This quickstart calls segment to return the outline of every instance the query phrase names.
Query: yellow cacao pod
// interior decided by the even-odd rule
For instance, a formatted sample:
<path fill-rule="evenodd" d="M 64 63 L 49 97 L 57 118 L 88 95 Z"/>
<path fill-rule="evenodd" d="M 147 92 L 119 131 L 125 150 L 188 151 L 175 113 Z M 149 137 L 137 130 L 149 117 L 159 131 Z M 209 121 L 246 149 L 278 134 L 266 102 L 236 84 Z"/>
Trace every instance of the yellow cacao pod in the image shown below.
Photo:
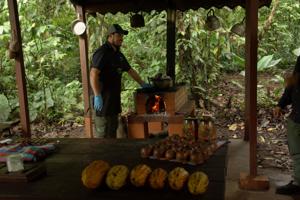
<path fill-rule="evenodd" d="M 199 172 L 199 171 L 191 174 L 188 180 L 188 189 L 190 193 L 194 195 L 203 194 L 207 189 L 209 183 L 208 176 L 203 172 Z"/>
<path fill-rule="evenodd" d="M 140 164 L 136 166 L 131 170 L 130 177 L 130 181 L 133 185 L 137 187 L 141 187 L 144 186 L 148 176 L 151 172 L 152 171 L 150 167 L 144 164 Z"/>
<path fill-rule="evenodd" d="M 124 165 L 114 165 L 108 172 L 106 178 L 106 183 L 108 187 L 114 190 L 117 190 L 124 186 L 126 184 L 126 180 L 128 176 L 129 172 L 129 169 Z"/>
<path fill-rule="evenodd" d="M 85 168 L 82 172 L 82 176 L 81 179 L 83 183 L 83 185 L 89 188 L 93 189 L 98 187 L 102 182 L 106 174 L 110 167 L 110 166 L 106 161 L 100 160 L 95 160 L 87 166 Z"/>
<path fill-rule="evenodd" d="M 176 167 L 169 173 L 168 178 L 169 186 L 174 190 L 181 190 L 183 187 L 188 178 L 189 174 L 184 168 L 180 167 Z"/>
<path fill-rule="evenodd" d="M 167 177 L 167 171 L 161 168 L 158 168 L 156 169 L 150 174 L 149 179 L 149 183 L 151 188 L 156 189 L 162 189 L 164 188 Z"/>

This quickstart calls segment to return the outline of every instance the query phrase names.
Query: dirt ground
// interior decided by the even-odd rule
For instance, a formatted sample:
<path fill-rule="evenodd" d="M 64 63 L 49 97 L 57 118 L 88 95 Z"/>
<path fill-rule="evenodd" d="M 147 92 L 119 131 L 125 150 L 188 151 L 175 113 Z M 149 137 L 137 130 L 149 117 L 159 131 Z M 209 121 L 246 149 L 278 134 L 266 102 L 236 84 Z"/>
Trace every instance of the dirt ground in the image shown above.
<path fill-rule="evenodd" d="M 289 173 L 292 169 L 292 165 L 288 150 L 285 123 L 289 114 L 290 108 L 287 109 L 285 113 L 281 118 L 277 119 L 273 117 L 273 109 L 281 95 L 283 91 L 283 83 L 275 79 L 273 75 L 269 74 L 260 74 L 258 77 L 258 112 L 257 119 L 258 123 L 257 127 L 258 167 L 264 169 L 276 169 L 280 170 L 284 173 Z M 244 138 L 244 112 L 242 108 L 244 105 L 244 88 L 239 87 L 239 84 L 244 86 L 244 77 L 240 75 L 226 75 L 219 83 L 216 87 L 222 92 L 215 97 L 223 104 L 221 107 L 215 107 L 216 110 L 212 113 L 217 113 L 215 116 L 215 123 L 220 137 L 237 138 Z M 231 99 L 230 103 L 227 102 Z"/>

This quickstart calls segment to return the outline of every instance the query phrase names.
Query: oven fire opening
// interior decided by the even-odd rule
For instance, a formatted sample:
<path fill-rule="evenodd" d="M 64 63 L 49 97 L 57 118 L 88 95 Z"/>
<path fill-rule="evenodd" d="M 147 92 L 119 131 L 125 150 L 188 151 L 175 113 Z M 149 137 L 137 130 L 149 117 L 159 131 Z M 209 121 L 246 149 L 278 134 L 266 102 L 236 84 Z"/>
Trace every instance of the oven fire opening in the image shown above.
<path fill-rule="evenodd" d="M 148 114 L 161 113 L 166 111 L 166 105 L 164 100 L 162 96 L 158 95 L 150 95 L 146 103 L 146 109 Z"/>

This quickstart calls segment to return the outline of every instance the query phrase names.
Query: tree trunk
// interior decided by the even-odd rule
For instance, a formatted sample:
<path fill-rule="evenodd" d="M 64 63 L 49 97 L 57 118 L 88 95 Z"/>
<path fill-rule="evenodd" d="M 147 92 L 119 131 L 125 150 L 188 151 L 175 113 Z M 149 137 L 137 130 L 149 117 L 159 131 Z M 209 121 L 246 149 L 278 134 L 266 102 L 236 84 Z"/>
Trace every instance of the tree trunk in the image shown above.
<path fill-rule="evenodd" d="M 268 18 L 264 23 L 262 30 L 259 34 L 258 37 L 259 42 L 263 37 L 264 35 L 268 30 L 272 23 L 273 19 L 275 15 L 275 12 L 279 4 L 279 0 L 274 0 L 273 2 L 273 6 Z"/>

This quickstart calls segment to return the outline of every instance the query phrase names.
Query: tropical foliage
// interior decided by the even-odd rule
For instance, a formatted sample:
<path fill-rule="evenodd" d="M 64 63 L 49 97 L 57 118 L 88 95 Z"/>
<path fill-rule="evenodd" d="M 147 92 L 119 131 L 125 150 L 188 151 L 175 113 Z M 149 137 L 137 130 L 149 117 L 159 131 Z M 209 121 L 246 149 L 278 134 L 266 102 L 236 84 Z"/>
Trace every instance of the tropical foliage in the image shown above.
<path fill-rule="evenodd" d="M 69 1 L 57 0 L 18 0 L 22 35 L 30 113 L 31 121 L 42 121 L 46 124 L 53 122 L 78 119 L 83 116 L 83 107 L 80 64 L 79 63 L 79 55 L 78 38 L 71 32 L 71 23 L 76 17 L 74 9 Z M 230 32 L 232 25 L 242 21 L 245 15 L 244 8 L 237 8 L 233 10 L 227 8 L 214 10 L 221 23 L 221 28 L 215 31 L 209 31 L 205 29 L 205 20 L 207 16 L 207 10 L 202 9 L 183 12 L 177 12 L 176 75 L 177 82 L 185 82 L 192 87 L 200 87 L 204 89 L 217 80 L 221 73 L 240 72 L 244 70 L 245 57 L 244 53 L 245 39 Z M 130 14 L 124 14 L 88 15 L 89 51 L 90 56 L 95 49 L 104 42 L 106 29 L 110 23 L 118 23 L 131 32 L 125 38 L 123 51 L 131 64 L 145 80 L 159 72 L 165 73 L 166 59 L 166 12 L 143 13 L 147 26 L 137 29 L 130 28 Z M 278 69 L 293 66 L 296 56 L 300 54 L 300 4 L 290 0 L 274 0 L 271 8 L 261 8 L 259 14 L 259 54 L 258 71 L 271 71 L 278 74 Z M 7 48 L 11 36 L 7 3 L 6 1 L 0 1 L 0 121 L 8 120 L 18 116 L 18 101 L 13 60 L 8 59 Z M 139 86 L 126 75 L 124 75 L 122 98 L 123 112 L 132 109 L 132 93 Z"/>

